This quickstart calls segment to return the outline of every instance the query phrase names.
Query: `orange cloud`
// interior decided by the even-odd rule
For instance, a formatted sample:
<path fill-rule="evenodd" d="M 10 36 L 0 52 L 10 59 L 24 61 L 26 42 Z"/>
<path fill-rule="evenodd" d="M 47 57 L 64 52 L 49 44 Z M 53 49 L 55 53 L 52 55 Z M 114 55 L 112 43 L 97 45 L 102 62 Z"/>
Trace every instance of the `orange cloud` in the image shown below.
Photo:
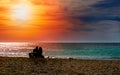
<path fill-rule="evenodd" d="M 32 40 L 30 39 L 39 40 L 50 40 L 55 39 L 60 36 L 61 36 L 64 31 L 63 27 L 64 28 L 66 28 L 68 23 L 64 20 L 65 16 L 65 15 L 62 11 L 61 13 L 61 8 L 59 6 L 59 1 L 53 0 L 22 0 L 1 0 L 0 3 L 0 34 L 2 36 L 1 38 L 13 40 Z M 29 15 L 29 20 L 24 21 L 20 21 L 15 17 L 12 16 L 16 14 L 13 13 L 14 10 L 19 10 L 19 8 L 17 9 L 18 8 L 12 9 L 19 4 L 24 4 L 28 6 L 29 7 L 31 11 L 28 12 L 32 13 Z M 16 15 L 20 15 L 22 13 L 24 14 L 24 12 L 19 11 L 19 14 Z M 22 17 L 23 16 L 16 16 L 18 17 Z M 23 18 L 24 20 L 24 15 L 23 17 Z M 66 26 L 64 25 L 65 23 L 66 25 Z M 25 7 L 20 7 L 23 8 Z M 49 35 L 53 35 L 51 36 L 50 36 Z M 48 36 L 50 37 L 48 38 Z"/>

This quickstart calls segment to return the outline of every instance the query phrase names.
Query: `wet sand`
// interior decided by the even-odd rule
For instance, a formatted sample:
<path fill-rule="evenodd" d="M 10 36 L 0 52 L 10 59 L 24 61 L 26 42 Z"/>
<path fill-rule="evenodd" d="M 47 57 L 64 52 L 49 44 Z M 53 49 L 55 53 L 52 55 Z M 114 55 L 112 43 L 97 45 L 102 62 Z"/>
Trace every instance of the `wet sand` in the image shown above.
<path fill-rule="evenodd" d="M 4 57 L 0 57 L 0 75 L 120 75 L 120 60 L 88 60 L 72 59 L 52 59 L 48 58 L 44 59 L 36 59 L 24 58 L 20 58 Z"/>

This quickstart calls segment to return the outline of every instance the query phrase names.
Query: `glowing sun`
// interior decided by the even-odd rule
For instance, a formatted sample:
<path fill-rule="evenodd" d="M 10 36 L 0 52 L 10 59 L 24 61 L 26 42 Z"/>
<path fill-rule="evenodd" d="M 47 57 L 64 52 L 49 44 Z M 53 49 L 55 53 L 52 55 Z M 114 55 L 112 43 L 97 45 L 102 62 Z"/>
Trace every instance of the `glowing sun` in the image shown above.
<path fill-rule="evenodd" d="M 14 5 L 12 9 L 12 16 L 15 20 L 20 21 L 25 21 L 29 19 L 31 13 L 30 8 L 28 5 L 24 4 L 16 4 L 18 5 Z"/>

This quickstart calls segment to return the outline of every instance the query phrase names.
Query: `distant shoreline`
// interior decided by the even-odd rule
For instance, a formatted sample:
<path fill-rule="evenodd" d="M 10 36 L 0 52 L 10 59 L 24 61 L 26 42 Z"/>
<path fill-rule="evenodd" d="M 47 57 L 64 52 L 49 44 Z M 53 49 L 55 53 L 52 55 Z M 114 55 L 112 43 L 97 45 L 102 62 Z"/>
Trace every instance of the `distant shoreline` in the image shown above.
<path fill-rule="evenodd" d="M 63 59 L 67 60 L 71 59 L 78 60 L 89 60 L 93 61 L 91 60 L 95 61 L 93 60 L 98 61 L 120 61 L 120 59 L 88 59 L 80 58 L 68 57 L 63 57 L 55 56 L 57 57 L 53 56 L 45 56 L 45 59 Z M 0 56 L 0 58 L 25 58 L 32 59 L 28 57 L 10 57 L 4 56 Z"/>
<path fill-rule="evenodd" d="M 42 42 L 38 43 L 21 43 L 17 42 L 11 43 L 13 42 L 6 43 L 2 42 L 4 43 L 0 43 L 0 56 L 17 57 L 28 57 L 28 54 L 34 51 L 32 50 L 37 46 L 39 46 L 43 48 L 43 54 L 45 57 L 54 58 L 62 58 L 67 59 L 71 58 L 74 59 L 91 60 L 120 60 L 120 50 L 119 52 L 120 48 L 120 43 L 113 43 L 115 44 L 109 43 L 108 44 L 102 43 L 97 44 L 95 43 L 88 44 L 84 43 L 66 43 L 68 44 L 64 43 L 60 44 L 61 43 L 40 43 Z"/>
<path fill-rule="evenodd" d="M 34 41 L 32 42 L 28 41 L 24 42 L 13 42 L 9 41 L 11 42 L 0 42 L 1 43 L 78 43 L 85 44 L 83 43 L 88 44 L 86 43 L 91 44 L 101 44 L 102 43 L 107 44 L 112 43 L 116 43 L 120 44 L 120 42 L 38 42 Z"/>

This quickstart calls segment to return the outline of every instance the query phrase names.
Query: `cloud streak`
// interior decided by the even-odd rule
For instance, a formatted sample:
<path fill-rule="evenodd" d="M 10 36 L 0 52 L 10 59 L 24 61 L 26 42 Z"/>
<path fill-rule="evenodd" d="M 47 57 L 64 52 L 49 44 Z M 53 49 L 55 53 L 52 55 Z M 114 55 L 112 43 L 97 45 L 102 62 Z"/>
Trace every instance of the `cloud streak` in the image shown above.
<path fill-rule="evenodd" d="M 0 35 L 7 36 L 9 36 L 4 31 L 9 31 L 13 29 L 15 32 L 15 30 L 20 33 L 20 30 L 23 30 L 22 32 L 25 32 L 25 34 L 30 33 L 34 34 L 35 37 L 32 37 L 29 35 L 31 38 L 28 40 L 32 39 L 43 40 L 62 41 L 82 41 L 89 42 L 87 41 L 96 42 L 94 41 L 101 42 L 120 42 L 120 9 L 120 1 L 118 0 L 11 0 L 1 0 L 0 3 L 0 30 L 4 32 L 0 33 Z M 11 14 L 7 13 L 9 12 L 9 7 L 19 2 L 23 2 L 32 5 L 32 7 L 31 9 L 36 13 L 31 14 L 34 15 L 29 22 L 31 23 L 25 23 L 30 27 L 25 26 L 21 26 L 21 27 L 19 30 L 15 24 L 11 23 L 11 19 L 7 16 Z M 37 39 L 36 37 L 38 35 L 33 33 L 35 33 L 39 33 L 40 34 Z M 27 32 L 27 30 L 31 30 L 34 32 Z M 52 36 L 48 36 L 51 38 L 45 38 L 49 35 L 54 35 Z M 24 37 L 25 39 L 28 38 L 24 36 Z M 19 38 L 20 40 L 20 36 L 16 38 Z M 13 33 L 8 33 L 11 34 Z"/>

